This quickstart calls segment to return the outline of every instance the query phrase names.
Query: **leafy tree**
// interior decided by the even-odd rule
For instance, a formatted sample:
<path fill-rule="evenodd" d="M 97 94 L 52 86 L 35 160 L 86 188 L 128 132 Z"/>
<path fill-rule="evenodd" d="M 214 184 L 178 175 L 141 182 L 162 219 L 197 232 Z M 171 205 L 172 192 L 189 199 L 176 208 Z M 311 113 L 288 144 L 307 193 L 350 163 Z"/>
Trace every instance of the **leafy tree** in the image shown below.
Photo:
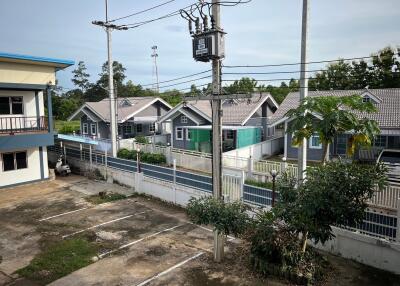
<path fill-rule="evenodd" d="M 211 225 L 220 232 L 226 235 L 233 235 L 238 236 L 244 234 L 250 224 L 250 218 L 247 212 L 249 208 L 241 202 L 225 203 L 221 200 L 210 197 L 203 197 L 198 199 L 194 198 L 191 198 L 187 206 L 187 212 L 189 217 L 194 223 L 202 225 Z"/>
<path fill-rule="evenodd" d="M 87 69 L 84 62 L 83 61 L 79 61 L 77 68 L 72 71 L 73 76 L 72 81 L 76 87 L 77 86 L 83 92 L 85 92 L 90 86 L 89 78 L 90 76 L 86 71 Z"/>
<path fill-rule="evenodd" d="M 117 61 L 113 61 L 113 77 L 115 84 L 115 85 L 118 89 L 123 85 L 123 81 L 124 81 L 126 77 L 125 73 L 126 69 L 122 64 Z M 99 75 L 100 78 L 97 82 L 97 84 L 104 88 L 108 88 L 108 61 L 102 65 L 102 71 Z"/>
<path fill-rule="evenodd" d="M 77 101 L 73 99 L 63 99 L 61 102 L 61 103 L 58 110 L 58 119 L 65 120 L 71 115 L 80 107 L 80 103 Z"/>
<path fill-rule="evenodd" d="M 249 77 L 244 77 L 239 80 L 234 81 L 234 83 L 228 86 L 224 87 L 224 88 L 229 94 L 244 93 L 250 93 L 254 91 L 254 90 L 257 86 L 257 82 L 255 79 L 247 78 Z"/>
<path fill-rule="evenodd" d="M 336 63 L 331 64 L 327 66 L 326 71 L 318 72 L 310 79 L 309 84 L 310 89 L 319 90 L 341 89 L 342 90 L 370 88 L 393 88 L 400 87 L 400 64 L 395 51 L 391 47 L 387 47 L 372 56 L 372 62 L 370 64 L 363 60 L 359 61 L 354 61 L 350 64 L 340 60 Z"/>
<path fill-rule="evenodd" d="M 316 242 L 320 242 L 324 243 L 334 236 L 331 225 L 344 225 L 353 226 L 362 221 L 368 200 L 372 197 L 377 188 L 381 189 L 385 186 L 386 180 L 386 168 L 382 165 L 364 165 L 353 163 L 345 163 L 340 160 L 335 162 L 330 162 L 326 164 L 307 169 L 307 180 L 301 184 L 296 189 L 296 179 L 285 175 L 278 181 L 277 190 L 280 194 L 280 199 L 277 205 L 276 210 L 277 216 L 282 218 L 289 227 L 297 233 L 302 235 L 301 249 L 304 253 L 306 247 L 307 238 L 311 238 Z"/>
<path fill-rule="evenodd" d="M 328 153 L 330 144 L 332 144 L 335 137 L 346 132 L 352 132 L 349 141 L 349 155 L 353 154 L 357 145 L 366 146 L 371 145 L 373 138 L 381 132 L 376 121 L 365 118 L 359 119 L 355 112 L 363 112 L 370 113 L 376 111 L 376 107 L 370 102 L 363 102 L 362 97 L 357 95 L 351 96 L 327 96 L 306 98 L 301 102 L 299 107 L 289 110 L 286 115 L 294 120 L 289 124 L 287 132 L 293 134 L 293 142 L 296 146 L 302 144 L 304 138 L 309 139 L 314 133 L 318 134 L 324 149 L 324 155 L 321 162 L 325 163 L 328 159 Z"/>

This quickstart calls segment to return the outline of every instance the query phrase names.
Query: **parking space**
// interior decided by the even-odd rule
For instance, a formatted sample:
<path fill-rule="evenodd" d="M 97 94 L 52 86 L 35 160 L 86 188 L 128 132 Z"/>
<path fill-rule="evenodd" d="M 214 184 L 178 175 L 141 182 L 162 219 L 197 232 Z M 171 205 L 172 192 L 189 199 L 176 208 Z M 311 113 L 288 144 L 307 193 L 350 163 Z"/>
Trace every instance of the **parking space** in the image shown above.
<path fill-rule="evenodd" d="M 0 244 L 1 254 L 0 272 L 7 280 L 18 284 L 19 278 L 15 271 L 28 265 L 33 258 L 54 242 L 78 238 L 87 238 L 92 241 L 101 242 L 102 247 L 97 251 L 97 261 L 54 282 L 50 285 L 137 285 L 149 283 L 165 271 L 169 272 L 196 256 L 212 249 L 212 232 L 189 223 L 184 213 L 181 209 L 142 197 L 130 197 L 126 199 L 93 206 L 83 198 L 100 190 L 110 190 L 128 193 L 130 190 L 101 182 L 89 181 L 80 177 L 71 177 L 66 179 L 9 189 L 0 190 Z"/>

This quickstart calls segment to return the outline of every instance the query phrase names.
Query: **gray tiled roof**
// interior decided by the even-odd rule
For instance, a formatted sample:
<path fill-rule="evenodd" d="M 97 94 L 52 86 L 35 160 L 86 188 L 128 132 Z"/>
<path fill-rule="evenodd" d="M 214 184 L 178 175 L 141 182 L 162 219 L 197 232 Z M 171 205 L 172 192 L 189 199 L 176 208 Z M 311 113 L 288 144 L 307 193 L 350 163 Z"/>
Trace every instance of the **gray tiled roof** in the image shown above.
<path fill-rule="evenodd" d="M 318 91 L 309 91 L 309 96 L 338 96 L 361 95 L 368 92 L 382 100 L 381 102 L 376 104 L 378 111 L 375 113 L 368 114 L 364 113 L 356 113 L 361 117 L 365 117 L 371 119 L 376 120 L 381 128 L 400 128 L 400 88 L 393 88 L 391 89 L 380 89 L 358 90 L 340 90 Z M 278 109 L 269 121 L 271 124 L 283 118 L 290 109 L 295 108 L 299 105 L 299 92 L 290 92 L 287 96 Z"/>
<path fill-rule="evenodd" d="M 240 125 L 245 119 L 251 115 L 260 104 L 270 97 L 270 93 L 265 93 L 261 94 L 254 94 L 250 100 L 246 99 L 240 99 L 233 102 L 226 101 L 222 105 L 223 115 L 222 119 L 222 123 L 226 125 Z M 212 114 L 210 102 L 206 100 L 202 100 L 200 101 L 188 101 L 187 104 L 192 106 L 205 114 L 210 118 Z"/>
<path fill-rule="evenodd" d="M 123 121 L 127 119 L 132 114 L 136 112 L 157 98 L 155 97 L 131 97 L 127 98 L 117 98 L 118 110 L 117 109 L 118 117 L 118 121 Z M 97 102 L 86 102 L 86 105 L 96 113 L 102 116 L 102 117 L 106 122 L 110 122 L 110 114 L 109 99 L 107 98 Z M 121 104 L 124 100 L 128 100 L 131 104 L 131 106 L 121 106 Z"/>

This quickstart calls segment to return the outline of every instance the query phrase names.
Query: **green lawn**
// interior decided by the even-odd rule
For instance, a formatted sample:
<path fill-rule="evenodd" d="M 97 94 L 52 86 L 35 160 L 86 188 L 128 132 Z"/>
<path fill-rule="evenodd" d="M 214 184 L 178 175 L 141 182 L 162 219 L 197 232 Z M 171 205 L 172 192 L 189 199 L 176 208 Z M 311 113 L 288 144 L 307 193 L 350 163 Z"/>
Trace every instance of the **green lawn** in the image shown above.
<path fill-rule="evenodd" d="M 100 204 L 104 203 L 109 202 L 126 199 L 128 197 L 124 195 L 116 193 L 105 193 L 107 194 L 97 195 L 93 195 L 85 198 L 85 200 L 91 203 L 96 204 Z"/>
<path fill-rule="evenodd" d="M 91 258 L 97 255 L 98 247 L 95 243 L 91 243 L 82 238 L 77 238 L 75 239 L 71 239 L 59 241 L 47 247 L 45 251 L 36 256 L 30 263 L 29 265 L 17 271 L 18 274 L 24 277 L 34 281 L 41 285 L 45 285 L 92 263 Z"/>
<path fill-rule="evenodd" d="M 59 132 L 57 133 L 68 134 L 73 133 L 73 131 L 78 132 L 80 129 L 80 121 L 71 121 L 55 120 L 55 131 Z"/>

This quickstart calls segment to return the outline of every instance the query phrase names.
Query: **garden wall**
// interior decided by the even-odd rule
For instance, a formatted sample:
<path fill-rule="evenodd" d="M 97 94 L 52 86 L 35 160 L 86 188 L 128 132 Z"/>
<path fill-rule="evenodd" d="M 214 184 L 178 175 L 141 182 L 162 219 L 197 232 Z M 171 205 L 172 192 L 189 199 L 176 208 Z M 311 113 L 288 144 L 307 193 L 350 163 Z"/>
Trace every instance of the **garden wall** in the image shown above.
<path fill-rule="evenodd" d="M 334 233 L 336 237 L 323 245 L 321 244 L 313 245 L 317 248 L 343 257 L 355 260 L 361 263 L 398 274 L 400 274 L 400 243 L 396 242 L 389 242 L 386 240 L 348 231 L 337 227 L 332 227 Z"/>

